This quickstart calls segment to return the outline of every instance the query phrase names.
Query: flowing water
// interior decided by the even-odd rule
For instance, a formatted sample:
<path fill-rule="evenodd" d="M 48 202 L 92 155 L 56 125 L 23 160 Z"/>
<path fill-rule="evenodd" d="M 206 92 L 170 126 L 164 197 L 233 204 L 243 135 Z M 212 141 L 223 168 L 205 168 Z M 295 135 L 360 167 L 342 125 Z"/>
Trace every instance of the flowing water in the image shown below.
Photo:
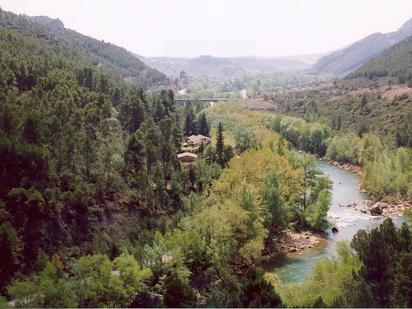
<path fill-rule="evenodd" d="M 302 281 L 308 273 L 315 262 L 321 258 L 336 256 L 337 252 L 337 241 L 344 240 L 351 240 L 352 238 L 359 229 L 368 229 L 378 226 L 385 218 L 372 216 L 360 212 L 352 208 L 338 206 L 341 205 L 347 205 L 356 202 L 361 202 L 367 199 L 366 195 L 359 192 L 358 187 L 358 176 L 354 173 L 340 169 L 320 160 L 316 165 L 333 181 L 332 194 L 332 200 L 328 215 L 331 224 L 339 229 L 339 233 L 333 234 L 330 229 L 326 231 L 326 239 L 320 243 L 317 247 L 305 250 L 303 254 L 293 253 L 277 259 L 268 267 L 285 283 L 294 283 Z M 395 224 L 399 224 L 404 221 L 401 217 L 393 218 Z"/>

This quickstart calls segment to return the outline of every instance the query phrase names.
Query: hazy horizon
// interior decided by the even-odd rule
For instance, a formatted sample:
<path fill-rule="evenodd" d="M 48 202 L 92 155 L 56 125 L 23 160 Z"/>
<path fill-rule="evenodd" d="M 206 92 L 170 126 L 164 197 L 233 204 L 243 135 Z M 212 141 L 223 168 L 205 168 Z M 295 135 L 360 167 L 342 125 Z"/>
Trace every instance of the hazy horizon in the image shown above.
<path fill-rule="evenodd" d="M 130 51 L 146 57 L 196 57 L 202 55 L 209 55 L 221 57 L 284 57 L 308 55 L 330 52 L 344 47 L 373 33 L 395 31 L 412 16 L 412 1 L 404 0 L 385 1 L 361 0 L 348 1 L 336 0 L 300 0 L 278 1 L 261 0 L 253 1 L 246 0 L 242 1 L 237 0 L 198 2 L 187 0 L 164 1 L 158 0 L 83 1 L 77 0 L 68 2 L 45 0 L 32 1 L 24 0 L 0 0 L 0 7 L 5 10 L 32 16 L 43 15 L 62 20 L 66 27 L 92 37 L 124 47 Z"/>

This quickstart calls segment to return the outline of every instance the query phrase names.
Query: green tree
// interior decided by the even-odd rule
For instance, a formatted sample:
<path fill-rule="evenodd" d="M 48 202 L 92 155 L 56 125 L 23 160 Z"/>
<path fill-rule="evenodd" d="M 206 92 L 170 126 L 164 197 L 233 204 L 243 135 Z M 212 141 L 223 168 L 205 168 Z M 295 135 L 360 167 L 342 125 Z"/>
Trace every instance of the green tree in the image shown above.
<path fill-rule="evenodd" d="M 2 224 L 0 224 L 0 258 L 2 262 L 0 264 L 0 291 L 3 291 L 10 281 L 13 275 L 17 268 L 19 260 L 21 248 L 20 249 L 21 243 L 14 228 L 12 226 L 10 222 L 4 220 L 4 212 L 0 207 L 0 213 Z"/>
<path fill-rule="evenodd" d="M 278 231 L 283 228 L 286 227 L 288 222 L 287 213 L 283 206 L 284 201 L 283 200 L 279 186 L 278 180 L 275 171 L 270 171 L 267 176 L 261 193 L 262 202 L 264 209 L 267 213 L 267 217 L 265 219 L 265 225 L 269 231 L 268 239 L 272 237 L 274 232 Z"/>
<path fill-rule="evenodd" d="M 189 282 L 187 277 L 180 274 L 175 270 L 172 270 L 167 276 L 164 283 L 165 289 L 164 294 L 164 298 L 163 302 L 166 307 L 195 307 L 196 296 Z"/>
<path fill-rule="evenodd" d="M 139 264 L 132 255 L 127 254 L 123 254 L 113 260 L 114 269 L 119 272 L 119 275 L 128 296 L 129 295 L 134 295 L 134 293 L 146 291 L 147 289 L 146 281 L 151 278 L 152 274 L 151 270 L 148 268 L 140 268 Z"/>
<path fill-rule="evenodd" d="M 217 163 L 224 167 L 225 163 L 224 158 L 224 144 L 223 127 L 221 122 L 219 122 L 216 134 L 216 157 Z"/>
<path fill-rule="evenodd" d="M 209 136 L 209 132 L 210 130 L 209 125 L 207 121 L 205 113 L 201 113 L 197 122 L 198 122 L 198 130 L 199 134 L 201 134 L 205 136 Z"/>
<path fill-rule="evenodd" d="M 68 279 L 67 274 L 63 271 L 61 262 L 58 257 L 54 256 L 53 261 L 47 264 L 44 270 L 37 275 L 31 280 L 17 282 L 8 288 L 8 291 L 12 299 L 15 301 L 16 307 L 59 307 L 64 308 L 77 307 L 77 301 L 74 289 L 73 283 Z"/>
<path fill-rule="evenodd" d="M 411 306 L 412 302 L 411 294 L 412 290 L 409 284 L 411 282 L 412 274 L 410 265 L 412 261 L 411 248 L 411 235 L 409 230 L 406 225 L 397 230 L 391 219 L 387 219 L 377 228 L 375 228 L 368 232 L 363 230 L 357 232 L 352 241 L 351 245 L 358 255 L 361 262 L 361 267 L 359 273 L 359 281 L 365 286 L 365 290 L 370 293 L 368 306 L 389 307 Z M 362 295 L 359 295 L 358 303 L 362 303 Z"/>
<path fill-rule="evenodd" d="M 130 171 L 137 176 L 141 171 L 144 165 L 144 152 L 145 152 L 143 143 L 141 142 L 137 133 L 130 135 L 125 155 L 125 170 Z"/>
<path fill-rule="evenodd" d="M 331 200 L 331 196 L 330 192 L 326 190 L 322 190 L 319 194 L 316 203 L 312 205 L 308 211 L 307 220 L 310 225 L 313 229 L 321 231 L 325 229 L 328 225 L 327 216 L 328 211 Z"/>
<path fill-rule="evenodd" d="M 257 308 L 267 308 L 282 307 L 281 297 L 275 292 L 271 284 L 265 280 L 261 274 L 257 272 L 255 268 L 249 268 L 241 280 L 241 293 L 240 300 L 243 307 L 248 308 L 252 307 Z"/>
<path fill-rule="evenodd" d="M 85 166 L 85 175 L 88 180 L 91 177 L 92 169 L 95 163 L 96 163 L 97 155 L 97 146 L 95 141 L 89 138 L 85 138 L 84 142 L 83 143 L 82 152 L 84 160 Z"/>
<path fill-rule="evenodd" d="M 88 256 L 84 256 L 79 259 L 76 265 L 76 271 L 75 278 L 79 303 L 79 307 L 100 307 L 107 306 L 114 307 L 127 305 L 131 295 L 129 295 L 121 279 L 120 275 L 113 273 L 113 266 L 111 261 L 106 256 L 98 254 L 99 255 Z"/>
<path fill-rule="evenodd" d="M 189 136 L 195 134 L 196 134 L 197 130 L 196 125 L 194 113 L 192 104 L 191 103 L 187 103 L 185 106 L 185 110 L 184 129 L 184 134 L 185 136 Z"/>
<path fill-rule="evenodd" d="M 145 118 L 144 102 L 137 96 L 132 96 L 129 100 L 120 105 L 119 118 L 129 133 L 133 133 L 140 128 L 140 124 L 141 125 Z"/>

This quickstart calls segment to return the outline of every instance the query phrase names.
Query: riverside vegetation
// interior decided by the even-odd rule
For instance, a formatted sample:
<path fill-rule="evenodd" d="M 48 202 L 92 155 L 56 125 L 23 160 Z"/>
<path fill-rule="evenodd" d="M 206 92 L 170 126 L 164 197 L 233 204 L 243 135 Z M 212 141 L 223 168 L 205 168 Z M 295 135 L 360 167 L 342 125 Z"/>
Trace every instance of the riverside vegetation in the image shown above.
<path fill-rule="evenodd" d="M 347 148 L 340 146 L 345 141 L 325 124 L 286 116 L 272 116 L 249 111 L 235 103 L 220 104 L 207 108 L 201 104 L 176 106 L 173 91 L 146 92 L 123 77 L 117 66 L 101 65 L 95 58 L 47 29 L 20 16 L 0 11 L 1 22 L 7 26 L 0 28 L 0 179 L 0 306 L 25 307 L 184 307 L 205 306 L 228 307 L 326 306 L 411 306 L 411 235 L 406 225 L 396 229 L 389 219 L 377 230 L 358 232 L 350 247 L 342 244 L 338 258 L 319 262 L 303 285 L 285 287 L 259 267 L 263 257 L 278 252 L 280 239 L 284 230 L 322 232 L 327 225 L 326 217 L 331 197 L 331 182 L 315 167 L 313 155 L 297 153 L 292 147 L 337 159 Z M 346 156 L 364 166 L 365 188 L 378 196 L 395 193 L 410 199 L 411 150 L 386 147 L 374 135 L 366 135 L 356 141 L 357 151 Z M 212 133 L 213 144 L 197 149 L 198 161 L 186 166 L 176 159 L 185 135 Z M 372 180 L 383 170 L 391 177 L 391 190 L 386 192 L 386 182 Z M 136 73 L 135 80 L 146 79 L 145 86 L 158 79 Z"/>

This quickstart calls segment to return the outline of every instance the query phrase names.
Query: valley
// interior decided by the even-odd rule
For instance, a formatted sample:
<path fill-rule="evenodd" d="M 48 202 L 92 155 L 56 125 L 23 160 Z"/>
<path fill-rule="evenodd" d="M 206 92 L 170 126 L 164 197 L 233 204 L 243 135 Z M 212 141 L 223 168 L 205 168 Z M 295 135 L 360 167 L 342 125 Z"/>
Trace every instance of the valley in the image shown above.
<path fill-rule="evenodd" d="M 373 34 L 338 51 L 295 56 L 270 57 L 256 56 L 222 57 L 206 55 L 195 57 L 147 57 L 67 28 L 61 20 L 43 16 L 18 15 L 0 8 L 0 307 L 18 308 L 35 307 L 320 307 L 412 307 L 412 30 L 410 19 L 399 30 L 384 34 Z"/>

